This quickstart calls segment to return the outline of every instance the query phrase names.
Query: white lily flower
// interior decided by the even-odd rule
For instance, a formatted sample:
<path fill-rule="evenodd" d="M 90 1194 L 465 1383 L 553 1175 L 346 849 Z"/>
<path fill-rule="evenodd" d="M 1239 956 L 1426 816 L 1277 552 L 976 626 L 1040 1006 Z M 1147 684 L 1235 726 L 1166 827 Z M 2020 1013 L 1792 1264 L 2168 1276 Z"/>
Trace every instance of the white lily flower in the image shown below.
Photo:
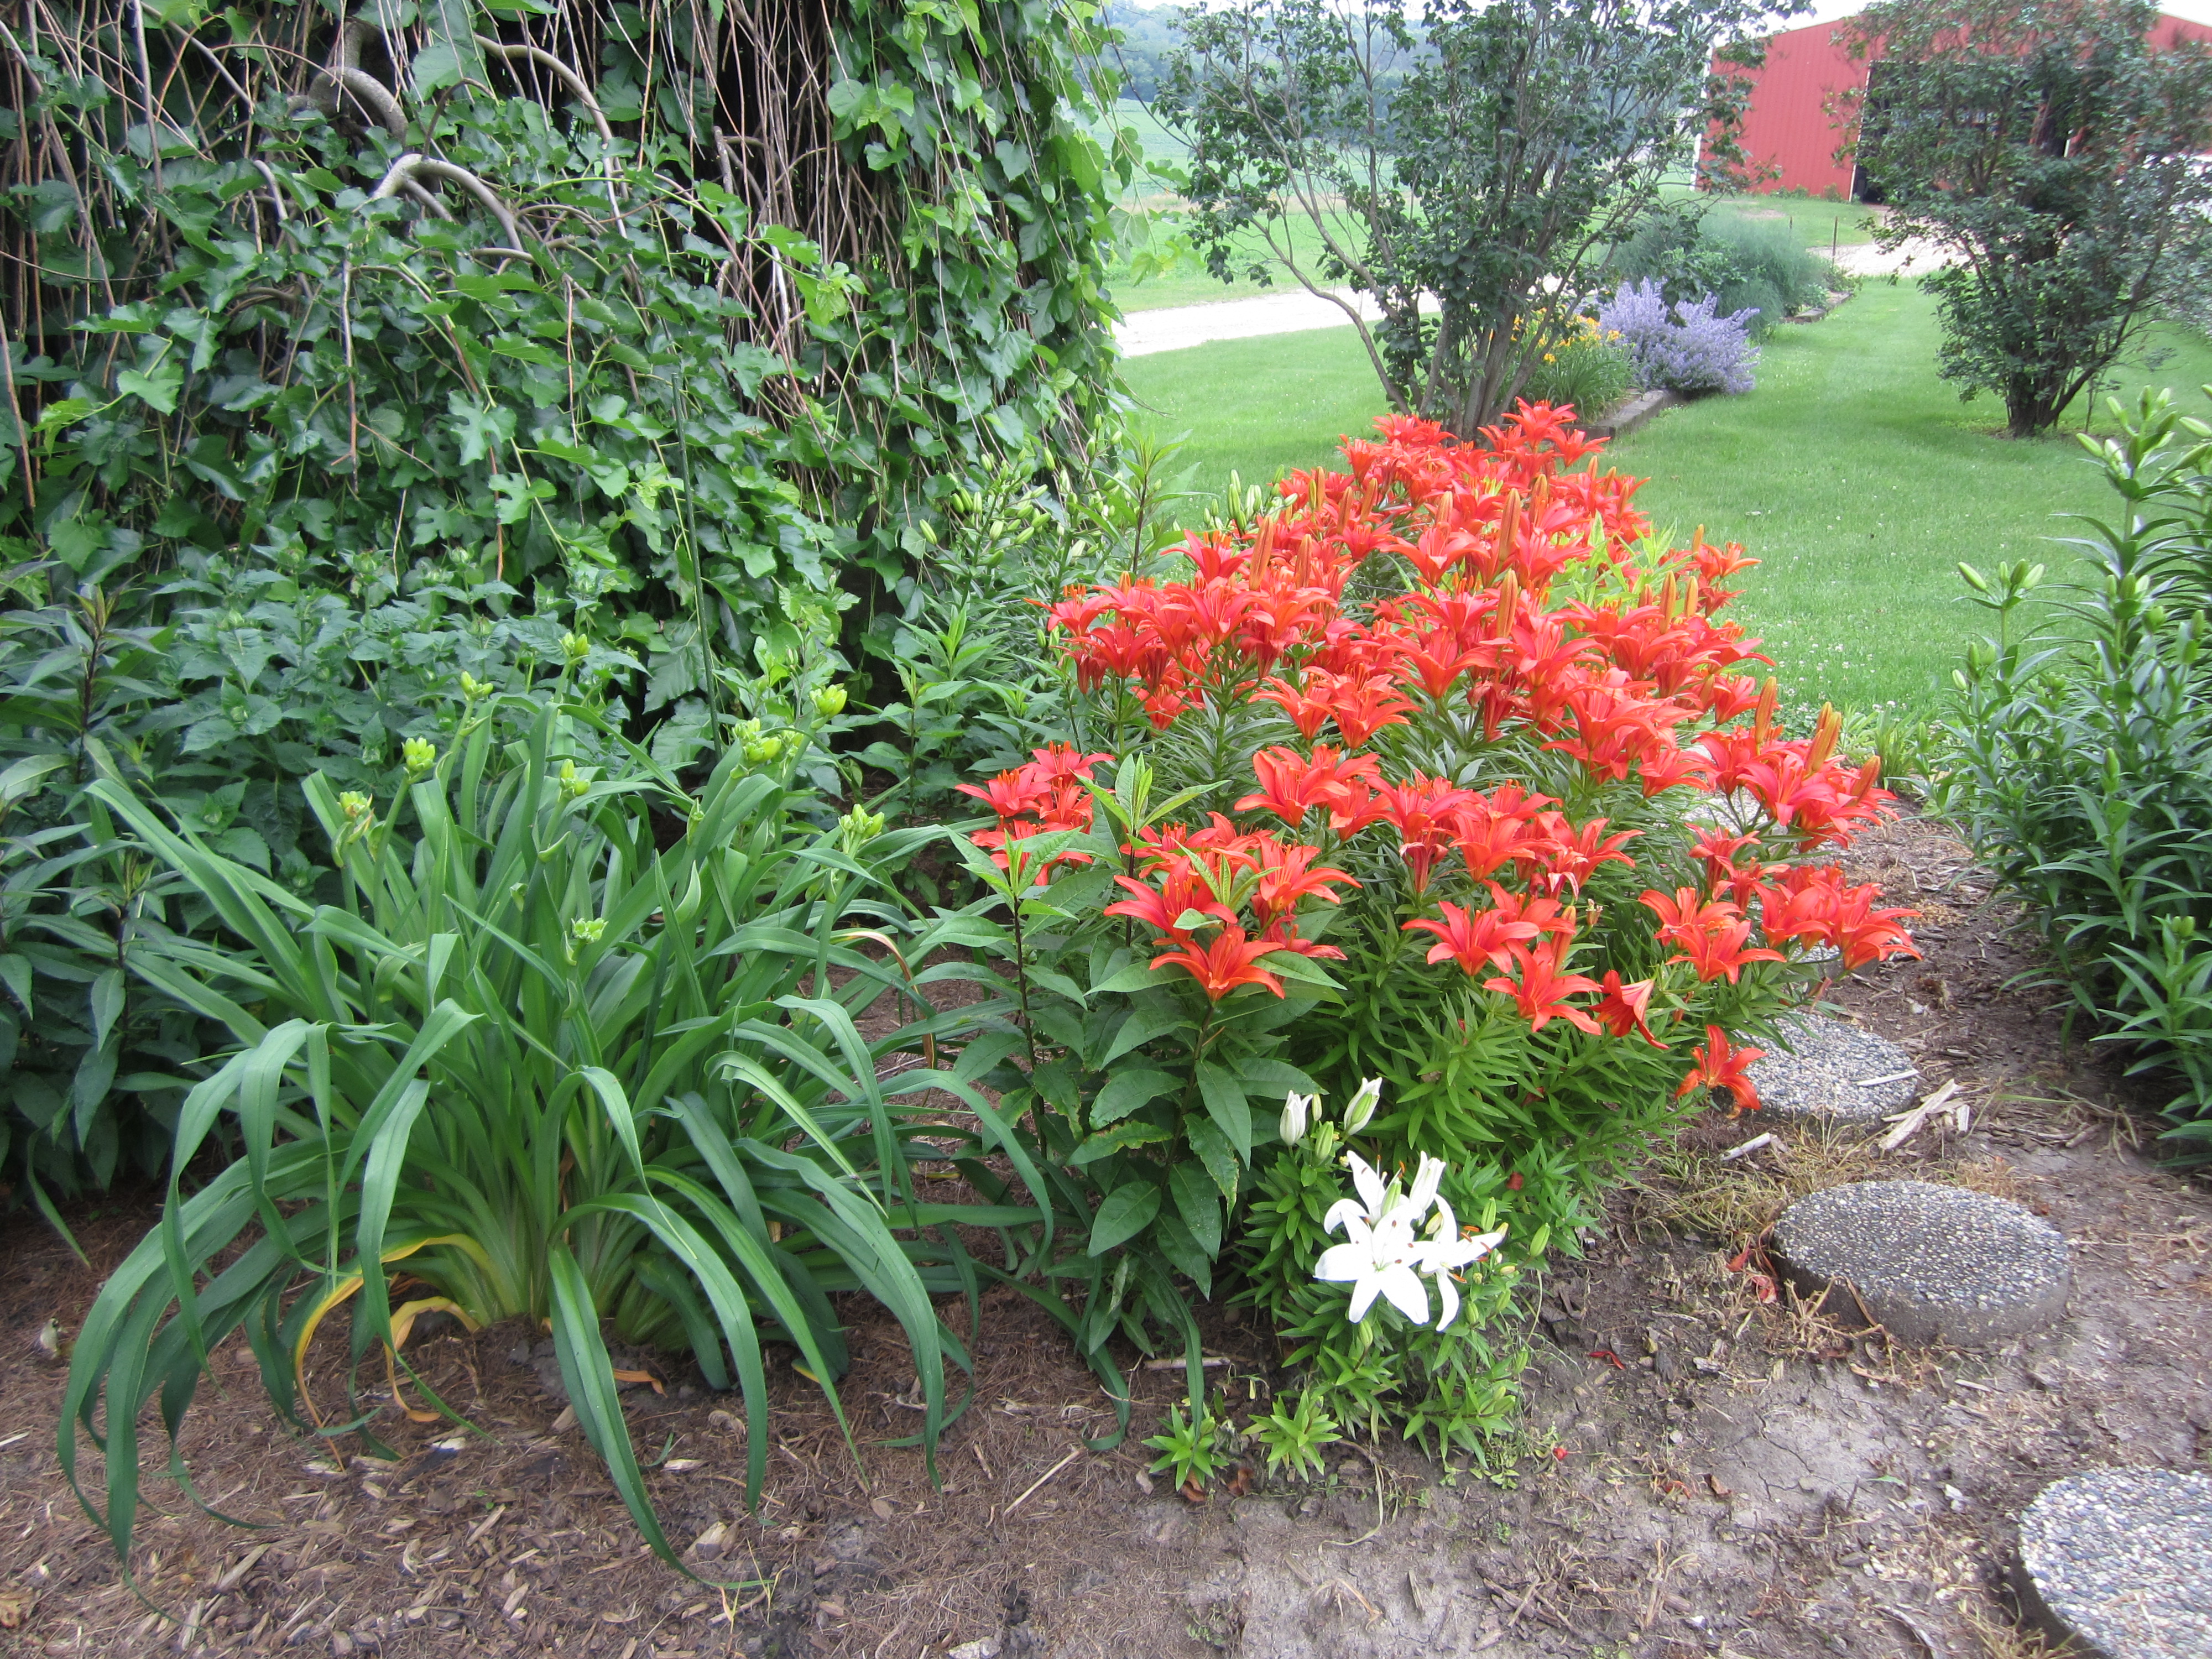
<path fill-rule="evenodd" d="M 1355 1152 L 1346 1153 L 1358 1197 L 1342 1199 L 1330 1207 L 1324 1218 L 1324 1230 L 1331 1232 L 1356 1220 L 1370 1229 L 1379 1224 L 1392 1208 L 1391 1197 L 1380 1175 Z"/>
<path fill-rule="evenodd" d="M 1440 1331 L 1449 1325 L 1459 1310 L 1462 1301 L 1454 1281 L 1454 1274 L 1495 1249 L 1505 1236 L 1505 1229 L 1462 1239 L 1449 1203 L 1438 1198 L 1427 1238 L 1416 1244 L 1414 1266 L 1417 1272 L 1436 1279 L 1441 1306 L 1436 1327 Z"/>
<path fill-rule="evenodd" d="M 1345 1217 L 1348 1242 L 1327 1249 L 1316 1264 L 1315 1277 L 1322 1281 L 1353 1283 L 1349 1316 L 1356 1323 L 1364 1318 L 1378 1296 L 1386 1297 L 1413 1322 L 1425 1325 L 1431 1314 L 1426 1293 L 1413 1263 L 1421 1248 L 1401 1209 L 1385 1217 L 1379 1225 L 1370 1226 L 1363 1215 Z"/>
<path fill-rule="evenodd" d="M 1319 1097 L 1290 1092 L 1287 1096 L 1279 1123 L 1279 1132 L 1285 1145 L 1295 1145 L 1304 1138 L 1310 1115 L 1317 1110 Z"/>
<path fill-rule="evenodd" d="M 1371 1121 L 1379 1101 L 1382 1083 L 1380 1078 L 1371 1078 L 1364 1080 L 1347 1103 L 1344 1114 L 1344 1127 L 1346 1133 L 1358 1133 Z"/>

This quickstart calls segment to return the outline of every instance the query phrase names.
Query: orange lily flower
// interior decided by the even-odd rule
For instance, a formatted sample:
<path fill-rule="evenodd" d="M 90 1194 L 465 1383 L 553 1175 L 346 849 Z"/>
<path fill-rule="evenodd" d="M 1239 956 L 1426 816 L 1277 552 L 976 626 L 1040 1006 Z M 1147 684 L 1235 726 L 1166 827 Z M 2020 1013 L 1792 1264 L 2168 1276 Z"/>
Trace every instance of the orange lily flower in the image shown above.
<path fill-rule="evenodd" d="M 1707 1025 L 1707 1043 L 1694 1052 L 1697 1061 L 1675 1093 L 1678 1099 L 1701 1085 L 1708 1089 L 1727 1089 L 1735 1098 L 1736 1112 L 1759 1109 L 1761 1104 L 1756 1090 L 1747 1072 L 1751 1062 L 1765 1057 L 1763 1049 L 1732 1048 L 1725 1031 L 1719 1025 Z"/>
<path fill-rule="evenodd" d="M 1153 958 L 1152 967 L 1155 971 L 1171 963 L 1190 974 L 1210 1000 L 1217 1002 L 1233 990 L 1245 984 L 1261 985 L 1279 997 L 1285 994 L 1279 978 L 1256 965 L 1265 957 L 1287 947 L 1269 939 L 1249 939 L 1241 927 L 1230 925 L 1205 946 L 1192 941 Z"/>

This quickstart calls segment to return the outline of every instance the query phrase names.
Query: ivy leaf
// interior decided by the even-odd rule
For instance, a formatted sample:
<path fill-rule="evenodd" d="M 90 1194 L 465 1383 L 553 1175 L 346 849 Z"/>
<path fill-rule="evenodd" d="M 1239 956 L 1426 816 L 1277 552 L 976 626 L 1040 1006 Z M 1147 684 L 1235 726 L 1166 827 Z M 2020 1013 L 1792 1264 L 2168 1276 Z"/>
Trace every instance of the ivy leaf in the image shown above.
<path fill-rule="evenodd" d="M 119 394 L 136 397 L 164 415 L 174 414 L 184 374 L 183 364 L 165 359 L 146 372 L 129 368 L 118 373 L 117 385 Z"/>
<path fill-rule="evenodd" d="M 496 498 L 496 516 L 502 525 L 514 525 L 526 519 L 537 501 L 552 499 L 557 493 L 556 487 L 548 480 L 533 480 L 523 474 L 495 473 L 487 480 Z"/>
<path fill-rule="evenodd" d="M 512 440 L 517 418 L 514 410 L 501 406 L 484 407 L 458 391 L 448 393 L 447 406 L 453 418 L 453 431 L 460 448 L 460 459 L 465 464 L 478 463 L 485 459 L 494 448 Z"/>

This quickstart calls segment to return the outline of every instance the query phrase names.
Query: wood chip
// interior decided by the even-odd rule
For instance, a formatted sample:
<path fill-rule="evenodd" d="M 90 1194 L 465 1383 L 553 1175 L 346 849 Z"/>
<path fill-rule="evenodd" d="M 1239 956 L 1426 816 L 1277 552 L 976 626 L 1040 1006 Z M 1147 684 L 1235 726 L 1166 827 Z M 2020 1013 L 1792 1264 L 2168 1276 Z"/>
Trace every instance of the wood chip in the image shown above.
<path fill-rule="evenodd" d="M 1879 1144 L 1882 1152 L 1893 1152 L 1922 1127 L 1930 1115 L 1941 1112 L 1959 1092 L 1960 1085 L 1955 1079 L 1914 1107 L 1885 1120 L 1897 1125 Z"/>
<path fill-rule="evenodd" d="M 466 1545 L 474 1546 L 495 1525 L 507 1511 L 507 1506 L 503 1504 L 495 1509 L 483 1521 L 480 1522 L 468 1534 L 465 1541 Z"/>
<path fill-rule="evenodd" d="M 252 1549 L 218 1579 L 214 1588 L 218 1594 L 233 1589 L 273 1546 L 264 1544 Z"/>

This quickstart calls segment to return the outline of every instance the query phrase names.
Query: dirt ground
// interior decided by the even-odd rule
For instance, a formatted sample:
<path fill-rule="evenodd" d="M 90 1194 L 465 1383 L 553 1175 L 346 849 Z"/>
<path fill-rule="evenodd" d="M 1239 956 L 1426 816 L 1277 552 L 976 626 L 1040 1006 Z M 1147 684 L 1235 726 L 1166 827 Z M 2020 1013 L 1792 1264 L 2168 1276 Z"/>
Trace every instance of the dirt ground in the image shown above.
<path fill-rule="evenodd" d="M 2040 1650 L 2012 1625 L 2003 1590 L 2015 1515 L 2044 1483 L 2105 1463 L 2201 1467 L 2212 1442 L 2202 1357 L 2212 1351 L 2212 1189 L 2153 1167 L 2106 1071 L 2064 1044 L 2047 995 L 2000 988 L 2032 960 L 1954 841 L 1909 820 L 1862 842 L 1859 870 L 1923 908 L 1925 962 L 1866 971 L 1835 994 L 1856 1018 L 1911 1049 L 1932 1086 L 1955 1077 L 1974 1112 L 1968 1133 L 1928 1129 L 1894 1154 L 1802 1133 L 1729 1164 L 1717 1155 L 1769 1126 L 1712 1113 L 1654 1156 L 1577 1261 L 1559 1264 L 1534 1309 L 1524 1430 L 1494 1468 L 1441 1468 L 1402 1448 L 1340 1449 L 1328 1480 L 1188 1503 L 1146 1477 L 1139 1440 L 1182 1387 L 1177 1373 L 1135 1370 L 1138 1427 L 1115 1453 L 1083 1451 L 1112 1413 L 1048 1319 L 1011 1293 L 985 1299 L 974 1407 L 945 1436 L 934 1489 L 917 1453 L 872 1444 L 912 1431 L 911 1375 L 895 1324 L 861 1318 L 846 1395 L 863 1449 L 856 1463 L 810 1384 L 784 1370 L 766 1502 L 755 1517 L 742 1507 L 743 1427 L 685 1369 L 644 1359 L 667 1391 L 629 1395 L 663 1516 L 702 1574 L 765 1586 L 724 1595 L 654 1562 L 544 1379 L 556 1375 L 543 1334 L 516 1328 L 419 1339 L 417 1367 L 484 1432 L 394 1423 L 395 1466 L 278 1430 L 241 1344 L 228 1347 L 185 1432 L 198 1489 L 244 1528 L 200 1516 L 150 1458 L 136 1595 L 57 1472 L 53 1433 L 62 1368 L 38 1340 L 49 1319 L 66 1340 L 98 1282 L 34 1221 L 15 1217 L 0 1237 L 0 1653 L 601 1654 L 615 1659 L 749 1655 L 983 1656 L 1892 1656 L 2019 1659 Z M 2067 1320 L 1993 1353 L 1911 1351 L 1763 1288 L 1753 1242 L 1790 1195 L 1842 1180 L 1903 1174 L 1963 1182 L 2028 1201 L 2074 1241 L 2076 1286 Z M 1211 1327 L 1220 1378 L 1241 1418 L 1273 1378 L 1266 1334 L 1223 1316 Z M 152 1214 L 142 1201 L 76 1215 L 96 1267 L 117 1261 Z"/>

